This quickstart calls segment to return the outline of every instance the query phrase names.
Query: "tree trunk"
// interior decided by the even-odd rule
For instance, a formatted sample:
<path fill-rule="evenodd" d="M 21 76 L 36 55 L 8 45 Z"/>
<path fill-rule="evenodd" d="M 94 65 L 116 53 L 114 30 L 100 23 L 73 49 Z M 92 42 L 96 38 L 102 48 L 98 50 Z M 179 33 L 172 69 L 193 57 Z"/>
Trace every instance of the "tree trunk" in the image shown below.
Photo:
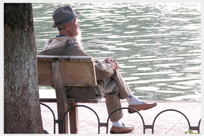
<path fill-rule="evenodd" d="M 40 107 L 39 100 L 37 69 L 37 61 L 36 57 L 37 53 L 34 33 L 33 16 L 31 3 L 4 3 L 4 133 L 43 133 L 43 129 L 42 124 Z"/>

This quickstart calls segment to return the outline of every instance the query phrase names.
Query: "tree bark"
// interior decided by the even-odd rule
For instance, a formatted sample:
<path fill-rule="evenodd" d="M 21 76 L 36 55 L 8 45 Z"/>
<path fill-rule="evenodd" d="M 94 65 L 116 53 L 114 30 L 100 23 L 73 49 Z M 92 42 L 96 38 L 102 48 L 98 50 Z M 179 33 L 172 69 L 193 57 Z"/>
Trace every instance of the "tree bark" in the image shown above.
<path fill-rule="evenodd" d="M 44 133 L 42 125 L 40 106 L 39 99 L 38 79 L 37 74 L 37 62 L 36 55 L 37 55 L 35 39 L 34 30 L 33 20 L 32 5 L 31 3 L 4 3 L 4 133 Z"/>

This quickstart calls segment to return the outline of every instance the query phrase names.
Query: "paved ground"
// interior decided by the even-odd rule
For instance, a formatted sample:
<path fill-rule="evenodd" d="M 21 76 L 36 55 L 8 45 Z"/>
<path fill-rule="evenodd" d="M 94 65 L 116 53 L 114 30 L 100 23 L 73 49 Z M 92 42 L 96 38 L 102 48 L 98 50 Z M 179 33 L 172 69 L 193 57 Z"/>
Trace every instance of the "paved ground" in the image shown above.
<path fill-rule="evenodd" d="M 155 118 L 161 111 L 168 109 L 174 109 L 179 111 L 186 115 L 189 121 L 191 126 L 198 126 L 199 121 L 201 118 L 201 102 L 197 102 L 193 101 L 194 102 L 180 101 L 157 101 L 158 105 L 154 108 L 144 111 L 140 111 L 140 113 L 144 119 L 145 125 L 152 125 Z M 154 134 L 184 134 L 188 129 L 188 125 L 187 121 L 183 115 L 177 112 L 173 111 L 169 111 L 163 113 L 159 115 L 155 122 L 154 129 Z M 83 107 L 79 107 L 79 134 L 98 134 L 97 119 L 94 113 L 88 109 Z M 143 134 L 143 125 L 141 117 L 137 113 L 129 114 L 125 108 L 124 111 L 124 116 L 121 121 L 127 126 L 134 126 L 135 130 L 130 133 L 135 134 Z M 50 111 L 46 107 L 42 106 L 41 107 L 43 122 L 44 129 L 48 131 L 48 133 L 53 134 L 53 117 Z M 101 122 L 107 122 L 108 114 L 107 116 L 106 106 L 103 99 L 100 103 L 94 104 L 86 103 L 84 104 L 88 106 L 95 110 L 99 117 Z M 57 119 L 57 108 L 55 103 L 44 103 L 52 108 L 55 114 Z M 100 130 L 100 134 L 106 134 L 106 128 L 101 126 Z M 151 134 L 152 130 L 147 128 L 145 131 L 146 134 Z M 128 105 L 126 101 L 122 101 L 122 106 L 127 107 Z M 202 120 L 201 122 L 200 129 L 200 133 L 202 133 L 201 125 L 202 127 Z M 111 127 L 111 122 L 109 122 L 109 130 Z M 58 133 L 57 126 L 56 124 L 56 133 Z M 144 101 L 147 102 L 154 102 L 152 101 Z M 196 133 L 198 131 L 192 131 Z"/>

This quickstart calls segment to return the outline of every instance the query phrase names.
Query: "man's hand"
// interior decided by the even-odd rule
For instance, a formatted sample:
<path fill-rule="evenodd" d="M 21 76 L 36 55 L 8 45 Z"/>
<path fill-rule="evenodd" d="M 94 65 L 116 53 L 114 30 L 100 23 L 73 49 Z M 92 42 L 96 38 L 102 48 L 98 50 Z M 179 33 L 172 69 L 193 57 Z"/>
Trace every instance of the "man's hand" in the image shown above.
<path fill-rule="evenodd" d="M 110 59 L 108 56 L 107 59 L 103 60 L 106 62 L 109 64 L 110 64 L 110 65 L 113 70 L 117 70 L 119 68 L 118 63 L 116 60 L 117 59 Z"/>

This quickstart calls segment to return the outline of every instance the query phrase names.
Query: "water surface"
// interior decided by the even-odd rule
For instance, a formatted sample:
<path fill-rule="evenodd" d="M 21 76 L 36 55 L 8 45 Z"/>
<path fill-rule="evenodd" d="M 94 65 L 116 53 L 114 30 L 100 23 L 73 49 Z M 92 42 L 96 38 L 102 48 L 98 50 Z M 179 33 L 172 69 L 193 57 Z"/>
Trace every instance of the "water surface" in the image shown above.
<path fill-rule="evenodd" d="M 146 100 L 196 100 L 200 101 L 201 97 L 201 12 L 201 4 L 195 4 L 180 3 L 173 4 L 155 3 L 136 3 L 126 4 L 99 3 L 95 4 L 89 3 L 33 3 L 34 25 L 38 53 L 42 50 L 45 43 L 48 39 L 53 37 L 57 34 L 57 30 L 51 27 L 53 23 L 52 14 L 54 10 L 63 5 L 71 5 L 76 12 L 81 12 L 81 16 L 77 18 L 82 34 L 82 44 L 85 51 L 96 60 L 102 60 L 109 56 L 111 58 L 116 58 L 119 63 L 120 68 L 119 70 L 132 91 L 139 99 Z M 42 92 L 50 88 L 40 87 Z"/>

